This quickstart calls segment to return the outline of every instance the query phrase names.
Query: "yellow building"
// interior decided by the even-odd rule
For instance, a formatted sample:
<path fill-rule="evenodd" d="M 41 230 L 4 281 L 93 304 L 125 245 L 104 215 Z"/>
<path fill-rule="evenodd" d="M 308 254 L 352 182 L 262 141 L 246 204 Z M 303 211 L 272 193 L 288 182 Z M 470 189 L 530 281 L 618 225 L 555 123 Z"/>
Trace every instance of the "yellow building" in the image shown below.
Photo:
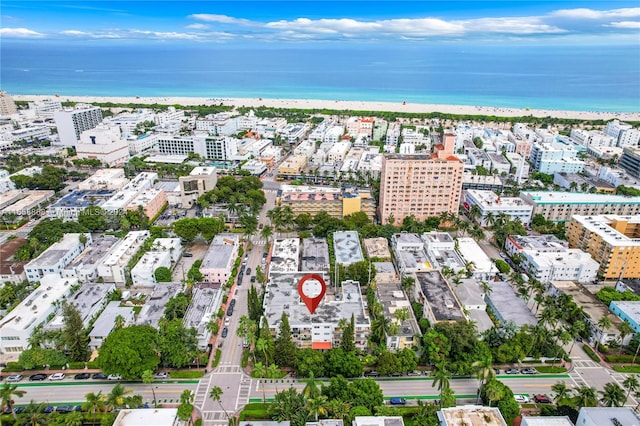
<path fill-rule="evenodd" d="M 294 216 L 304 213 L 314 216 L 323 211 L 333 217 L 341 219 L 346 216 L 358 212 L 364 212 L 371 221 L 374 220 L 376 204 L 371 191 L 367 189 L 322 187 L 283 185 L 276 200 L 276 205 L 284 207 L 287 206 L 292 209 Z"/>
<path fill-rule="evenodd" d="M 640 215 L 631 216 L 611 215 L 602 215 L 598 216 L 573 216 L 572 220 L 566 225 L 566 233 L 570 248 L 578 248 L 589 253 L 600 265 L 599 273 L 606 279 L 629 278 L 640 278 Z"/>
<path fill-rule="evenodd" d="M 278 175 L 286 177 L 294 177 L 299 176 L 306 165 L 308 160 L 306 156 L 302 155 L 293 155 L 282 162 L 278 169 Z"/>

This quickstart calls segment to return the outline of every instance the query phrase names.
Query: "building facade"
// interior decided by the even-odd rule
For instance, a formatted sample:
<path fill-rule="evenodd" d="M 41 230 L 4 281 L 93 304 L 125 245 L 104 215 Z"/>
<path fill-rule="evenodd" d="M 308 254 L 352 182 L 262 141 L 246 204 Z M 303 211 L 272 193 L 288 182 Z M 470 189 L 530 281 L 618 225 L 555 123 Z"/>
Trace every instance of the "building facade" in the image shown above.
<path fill-rule="evenodd" d="M 215 167 L 200 167 L 200 166 L 193 169 L 189 176 L 183 176 L 179 178 L 181 202 L 183 208 L 189 208 L 195 205 L 197 199 L 205 193 L 214 189 L 217 182 L 217 172 Z"/>
<path fill-rule="evenodd" d="M 92 129 L 83 131 L 80 136 L 79 141 L 75 144 L 78 159 L 95 159 L 109 166 L 120 166 L 126 163 L 129 158 L 129 145 L 127 141 L 121 137 L 120 129 L 116 126 L 107 126 L 101 124 Z"/>
<path fill-rule="evenodd" d="M 102 113 L 101 108 L 90 105 L 77 105 L 75 109 L 67 109 L 56 111 L 53 114 L 59 136 L 60 144 L 67 146 L 75 146 L 80 138 L 81 132 L 95 128 L 102 120 Z"/>
<path fill-rule="evenodd" d="M 592 216 L 599 215 L 635 215 L 640 214 L 640 197 L 630 197 L 618 195 L 599 194 L 585 193 L 533 191 L 522 191 L 520 197 L 533 206 L 532 217 L 538 214 L 542 215 L 546 220 L 555 221 L 570 221 L 573 215 L 578 215 Z"/>
<path fill-rule="evenodd" d="M 281 189 L 278 193 L 276 200 L 276 205 L 284 207 L 289 207 L 292 209 L 294 216 L 305 213 L 314 216 L 321 212 L 325 212 L 331 216 L 341 219 L 346 216 L 358 212 L 364 212 L 372 222 L 375 217 L 376 203 L 370 190 L 360 189 L 349 187 L 343 188 L 282 185 Z"/>

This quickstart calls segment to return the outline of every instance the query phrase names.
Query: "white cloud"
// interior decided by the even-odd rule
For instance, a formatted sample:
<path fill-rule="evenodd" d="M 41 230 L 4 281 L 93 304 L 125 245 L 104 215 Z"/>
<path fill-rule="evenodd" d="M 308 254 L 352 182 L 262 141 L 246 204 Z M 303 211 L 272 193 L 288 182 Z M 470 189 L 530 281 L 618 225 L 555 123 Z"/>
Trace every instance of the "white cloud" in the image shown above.
<path fill-rule="evenodd" d="M 515 17 L 511 18 L 482 18 L 463 21 L 458 21 L 463 25 L 467 32 L 499 33 L 506 34 L 522 35 L 535 34 L 548 34 L 563 33 L 567 30 L 558 27 L 546 24 L 538 17 Z"/>
<path fill-rule="evenodd" d="M 196 40 L 200 39 L 200 35 L 192 33 L 168 32 L 162 32 L 142 30 L 130 30 L 130 34 L 147 36 L 152 38 L 165 39 L 173 39 L 192 40 Z"/>
<path fill-rule="evenodd" d="M 210 26 L 205 24 L 197 23 L 193 23 L 195 24 L 186 25 L 186 28 L 191 29 L 205 30 L 210 28 Z"/>
<path fill-rule="evenodd" d="M 72 36 L 91 36 L 92 34 L 83 31 L 73 30 L 64 30 L 66 31 L 61 31 L 60 34 Z"/>
<path fill-rule="evenodd" d="M 248 25 L 253 25 L 255 22 L 245 19 L 231 17 L 226 15 L 212 14 L 193 14 L 188 16 L 188 18 L 199 20 L 207 22 L 212 22 L 225 24 Z"/>
<path fill-rule="evenodd" d="M 25 28 L 0 28 L 0 36 L 14 38 L 37 38 L 45 36 L 45 34 L 41 33 Z"/>
<path fill-rule="evenodd" d="M 640 29 L 640 21 L 619 21 L 617 22 L 612 22 L 606 26 L 615 28 L 626 29 Z"/>
<path fill-rule="evenodd" d="M 607 10 L 597 10 L 585 8 L 579 8 L 575 9 L 569 9 L 557 10 L 549 15 L 552 16 L 575 19 L 582 19 L 597 20 L 613 18 L 627 18 L 640 17 L 640 8 L 626 8 Z"/>

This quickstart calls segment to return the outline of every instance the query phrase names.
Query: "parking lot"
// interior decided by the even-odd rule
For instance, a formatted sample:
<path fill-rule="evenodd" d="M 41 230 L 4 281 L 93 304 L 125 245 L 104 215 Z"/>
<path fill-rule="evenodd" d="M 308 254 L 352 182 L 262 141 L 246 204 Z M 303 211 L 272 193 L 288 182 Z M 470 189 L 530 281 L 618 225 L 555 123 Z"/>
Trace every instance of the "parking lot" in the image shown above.
<path fill-rule="evenodd" d="M 172 279 L 175 282 L 179 282 L 186 278 L 187 273 L 195 261 L 203 258 L 209 246 L 205 241 L 197 241 L 187 244 L 184 248 L 183 255 L 179 260 L 174 269 Z M 185 252 L 190 254 L 193 256 L 184 256 Z"/>

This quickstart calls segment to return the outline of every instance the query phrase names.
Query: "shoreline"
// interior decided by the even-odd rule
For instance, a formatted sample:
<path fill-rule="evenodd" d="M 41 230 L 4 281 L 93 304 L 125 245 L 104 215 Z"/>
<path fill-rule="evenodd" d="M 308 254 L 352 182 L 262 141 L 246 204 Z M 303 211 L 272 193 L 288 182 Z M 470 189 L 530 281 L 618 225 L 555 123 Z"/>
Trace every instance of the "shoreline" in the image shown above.
<path fill-rule="evenodd" d="M 340 100 L 318 100 L 263 98 L 216 98 L 194 97 L 167 97 L 73 96 L 59 95 L 58 99 L 62 101 L 68 101 L 90 103 L 108 103 L 125 104 L 130 103 L 195 106 L 196 105 L 220 105 L 239 107 L 257 107 L 262 106 L 274 108 L 297 109 L 321 109 L 392 112 L 413 113 L 427 113 L 438 112 L 446 114 L 471 115 L 486 115 L 502 117 L 509 117 L 530 116 L 543 118 L 548 117 L 585 120 L 605 120 L 618 119 L 622 121 L 640 121 L 640 112 L 571 111 L 567 110 L 533 109 L 460 105 L 405 103 Z M 23 95 L 17 94 L 11 96 L 17 101 L 39 101 L 52 98 L 57 95 Z"/>

